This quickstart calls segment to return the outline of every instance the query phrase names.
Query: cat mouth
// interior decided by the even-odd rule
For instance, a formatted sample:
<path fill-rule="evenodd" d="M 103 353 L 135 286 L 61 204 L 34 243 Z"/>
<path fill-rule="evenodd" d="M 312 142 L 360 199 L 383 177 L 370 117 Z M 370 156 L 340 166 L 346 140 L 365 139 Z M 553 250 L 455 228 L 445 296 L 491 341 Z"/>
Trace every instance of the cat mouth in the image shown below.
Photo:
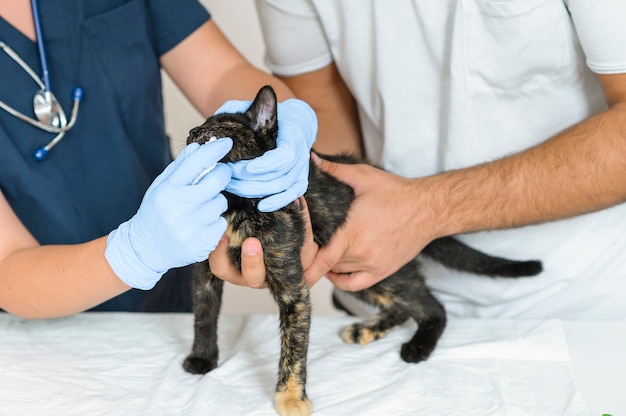
<path fill-rule="evenodd" d="M 190 131 L 187 141 L 188 144 L 194 142 L 202 144 L 214 141 L 218 138 L 214 133 L 208 130 L 200 128 L 195 128 Z"/>

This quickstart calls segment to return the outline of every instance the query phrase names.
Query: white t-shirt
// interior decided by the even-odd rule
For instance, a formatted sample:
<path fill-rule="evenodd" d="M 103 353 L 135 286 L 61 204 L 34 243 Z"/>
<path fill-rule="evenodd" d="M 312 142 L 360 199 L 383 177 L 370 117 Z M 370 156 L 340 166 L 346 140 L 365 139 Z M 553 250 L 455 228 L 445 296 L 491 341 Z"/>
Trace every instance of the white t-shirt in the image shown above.
<path fill-rule="evenodd" d="M 267 65 L 278 75 L 291 76 L 313 71 L 334 62 L 357 102 L 368 159 L 401 176 L 417 177 L 497 159 L 542 142 L 570 126 L 607 108 L 601 88 L 593 73 L 626 73 L 626 0 L 616 0 L 256 0 L 268 48 Z M 626 319 L 626 204 L 611 209 L 566 220 L 511 230 L 484 232 L 458 236 L 469 245 L 493 255 L 517 259 L 541 259 L 545 271 L 537 277 L 518 279 L 494 279 L 455 272 L 428 261 L 423 270 L 433 291 L 452 316 L 588 319 Z"/>

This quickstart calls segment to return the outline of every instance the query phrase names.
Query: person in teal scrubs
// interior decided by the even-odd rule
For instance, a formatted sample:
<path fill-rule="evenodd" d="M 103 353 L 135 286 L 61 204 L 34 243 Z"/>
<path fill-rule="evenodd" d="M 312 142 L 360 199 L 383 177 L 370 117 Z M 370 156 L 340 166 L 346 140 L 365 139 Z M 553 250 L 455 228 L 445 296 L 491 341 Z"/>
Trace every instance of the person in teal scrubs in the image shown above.
<path fill-rule="evenodd" d="M 243 196 L 269 196 L 268 210 L 277 209 L 303 194 L 302 179 L 306 174 L 296 162 L 308 156 L 317 128 L 315 115 L 307 104 L 293 98 L 288 88 L 275 78 L 252 67 L 223 36 L 204 7 L 195 0 L 119 0 L 101 1 L 74 0 L 63 2 L 42 2 L 37 9 L 42 34 L 39 40 L 29 2 L 0 3 L 0 39 L 40 76 L 43 68 L 37 45 L 44 42 L 51 88 L 69 118 L 74 86 L 82 87 L 83 95 L 75 124 L 42 161 L 33 159 L 33 151 L 49 142 L 56 135 L 29 124 L 6 111 L 0 112 L 0 309 L 28 318 L 61 316 L 86 310 L 129 311 L 190 311 L 189 264 L 205 259 L 221 238 L 226 225 L 219 215 L 227 208 L 219 192 L 235 183 Z M 173 163 L 164 123 L 160 69 L 164 69 L 198 110 L 207 117 L 228 99 L 250 100 L 261 86 L 272 83 L 284 105 L 279 121 L 290 134 L 281 138 L 277 154 L 262 156 L 294 161 L 279 168 L 258 169 L 220 164 L 194 186 L 190 181 L 227 152 L 231 144 L 229 138 L 201 146 L 189 145 Z M 6 53 L 0 52 L 0 101 L 23 114 L 33 115 L 33 96 L 39 88 L 30 75 Z M 263 192 L 248 171 L 265 178 Z M 252 184 L 261 195 L 246 193 L 246 180 Z"/>

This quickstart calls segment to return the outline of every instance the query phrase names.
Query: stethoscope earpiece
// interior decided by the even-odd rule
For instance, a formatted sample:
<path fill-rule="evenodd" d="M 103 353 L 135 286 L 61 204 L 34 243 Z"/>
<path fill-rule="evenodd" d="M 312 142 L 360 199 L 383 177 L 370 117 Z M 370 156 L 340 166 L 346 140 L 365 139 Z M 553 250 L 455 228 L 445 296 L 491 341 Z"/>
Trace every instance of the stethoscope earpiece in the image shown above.
<path fill-rule="evenodd" d="M 48 151 L 45 146 L 42 147 L 34 151 L 32 155 L 34 160 L 37 161 L 42 161 L 46 156 L 48 152 Z"/>

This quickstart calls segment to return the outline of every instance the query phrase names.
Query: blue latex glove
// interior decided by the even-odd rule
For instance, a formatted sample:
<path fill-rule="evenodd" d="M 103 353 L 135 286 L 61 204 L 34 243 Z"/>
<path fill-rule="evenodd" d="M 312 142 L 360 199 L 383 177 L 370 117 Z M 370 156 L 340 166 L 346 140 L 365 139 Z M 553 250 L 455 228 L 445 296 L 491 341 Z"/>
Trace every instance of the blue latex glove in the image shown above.
<path fill-rule="evenodd" d="M 278 104 L 278 126 L 279 130 L 276 149 L 269 151 L 259 158 L 230 164 L 232 171 L 232 179 L 225 189 L 229 192 L 247 198 L 263 198 L 258 205 L 259 210 L 265 212 L 275 211 L 292 202 L 304 194 L 308 186 L 308 177 L 310 152 L 317 134 L 317 118 L 312 108 L 302 100 L 290 99 Z M 252 101 L 233 101 L 228 101 L 217 110 L 216 114 L 228 112 L 246 112 Z"/>
<path fill-rule="evenodd" d="M 136 214 L 109 234 L 105 251 L 105 257 L 115 273 L 123 282 L 132 287 L 145 290 L 153 287 L 165 272 L 172 268 L 184 266 L 207 259 L 209 254 L 216 246 L 226 229 L 226 221 L 220 216 L 227 208 L 227 201 L 221 193 L 231 177 L 231 169 L 225 164 L 217 164 L 213 170 L 201 178 L 196 184 L 191 184 L 201 173 L 221 159 L 232 148 L 232 139 L 226 138 L 202 145 L 195 143 L 188 145 L 181 153 L 155 180 L 148 189 Z"/>

